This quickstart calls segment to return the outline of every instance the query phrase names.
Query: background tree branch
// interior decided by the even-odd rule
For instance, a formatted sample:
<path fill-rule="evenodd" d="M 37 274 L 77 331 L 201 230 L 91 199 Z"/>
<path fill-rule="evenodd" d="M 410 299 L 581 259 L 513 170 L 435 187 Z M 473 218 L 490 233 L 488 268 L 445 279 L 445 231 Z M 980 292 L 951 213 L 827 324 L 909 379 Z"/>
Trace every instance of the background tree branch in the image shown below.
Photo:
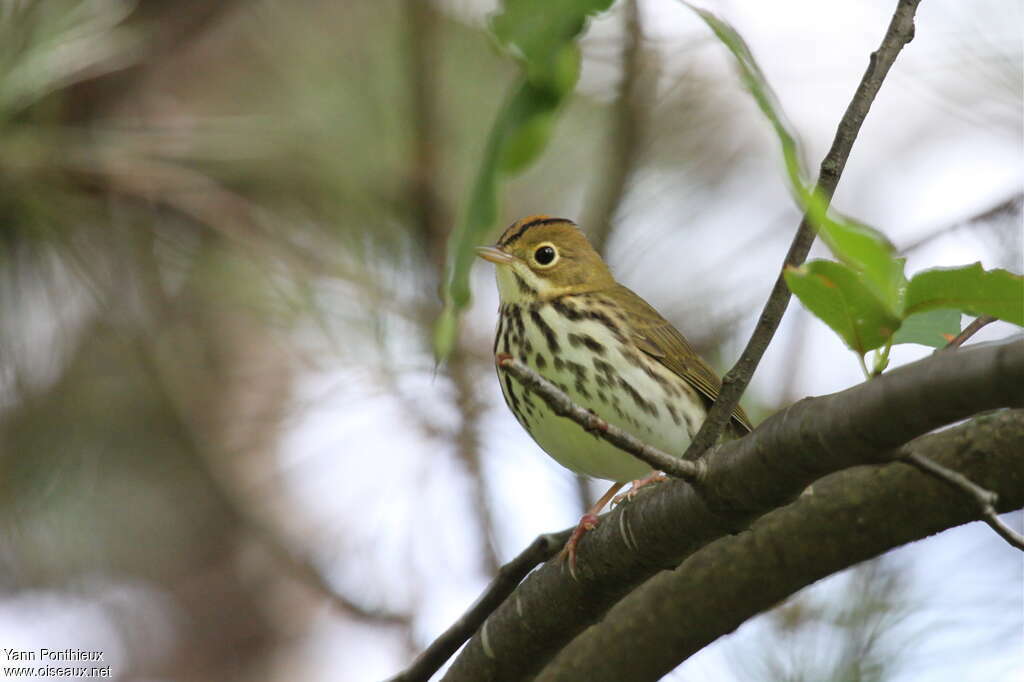
<path fill-rule="evenodd" d="M 942 353 L 894 370 L 882 376 L 836 394 L 804 399 L 763 422 L 750 436 L 725 444 L 708 455 L 708 474 L 699 492 L 683 482 L 671 481 L 615 510 L 582 543 L 575 581 L 559 562 L 549 562 L 532 574 L 486 622 L 455 661 L 445 680 L 518 678 L 535 673 L 583 629 L 597 620 L 617 601 L 660 569 L 672 569 L 684 558 L 715 539 L 742 530 L 761 515 L 794 499 L 817 478 L 852 466 L 891 460 L 892 450 L 929 431 L 989 409 L 1024 406 L 1024 342 L 970 347 L 955 353 Z"/>
<path fill-rule="evenodd" d="M 832 475 L 815 484 L 812 492 L 756 521 L 747 533 L 724 537 L 691 556 L 675 570 L 657 575 L 613 608 L 600 623 L 584 632 L 558 655 L 537 679 L 637 680 L 658 679 L 701 648 L 814 581 L 904 544 L 979 518 L 973 501 L 944 484 L 897 461 L 880 467 L 860 467 Z M 1001 513 L 1024 506 L 1024 470 L 1020 466 L 1020 454 L 1024 449 L 1024 410 L 1012 410 L 985 417 L 915 440 L 900 451 L 903 455 L 924 457 L 956 471 L 998 494 Z"/>
<path fill-rule="evenodd" d="M 444 169 L 441 164 L 444 134 L 443 121 L 437 99 L 439 88 L 438 62 L 440 58 L 439 25 L 441 18 L 433 4 L 422 0 L 406 0 L 403 7 L 407 18 L 408 70 L 411 123 L 413 129 L 411 171 L 408 200 L 412 225 L 423 249 L 424 261 L 424 288 L 429 291 L 436 290 L 443 279 L 446 242 L 451 225 L 448 208 L 443 197 L 441 180 Z M 452 437 L 455 454 L 467 474 L 472 501 L 468 507 L 481 546 L 482 570 L 488 575 L 495 575 L 501 564 L 495 542 L 494 524 L 481 457 L 480 421 L 484 406 L 475 386 L 471 354 L 460 352 L 453 355 L 445 369 L 454 389 L 453 403 L 460 418 Z M 435 305 L 425 307 L 420 323 L 424 340 L 429 344 L 437 309 Z"/>
<path fill-rule="evenodd" d="M 976 214 L 939 227 L 919 237 L 908 243 L 900 249 L 900 253 L 907 254 L 935 241 L 939 237 L 947 235 L 957 230 L 993 222 L 1020 214 L 1024 201 L 1024 192 L 1016 192 L 1010 196 L 997 202 L 988 208 Z"/>
<path fill-rule="evenodd" d="M 496 576 L 469 610 L 419 654 L 409 667 L 391 679 L 390 682 L 410 682 L 429 679 L 480 626 L 489 614 L 498 607 L 533 568 L 555 555 L 564 546 L 573 529 L 567 529 L 557 533 L 540 535 L 517 556 L 498 570 Z"/>
<path fill-rule="evenodd" d="M 624 39 L 621 54 L 621 81 L 612 112 L 611 146 L 605 161 L 605 171 L 600 183 L 591 194 L 589 204 L 594 207 L 585 222 L 589 239 L 596 250 L 606 257 L 608 242 L 613 233 L 616 216 L 628 191 L 629 182 L 641 155 L 644 114 L 651 100 L 649 89 L 642 81 L 641 62 L 644 34 L 637 0 L 627 0 L 623 3 Z"/>

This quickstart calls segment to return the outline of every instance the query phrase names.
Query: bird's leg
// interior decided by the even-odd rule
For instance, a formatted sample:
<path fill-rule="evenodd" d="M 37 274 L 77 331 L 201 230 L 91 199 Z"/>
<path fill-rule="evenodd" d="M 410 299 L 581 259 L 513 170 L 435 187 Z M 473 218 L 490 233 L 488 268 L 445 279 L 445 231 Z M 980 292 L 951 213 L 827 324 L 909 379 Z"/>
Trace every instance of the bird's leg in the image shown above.
<path fill-rule="evenodd" d="M 653 471 L 642 479 L 633 480 L 630 489 L 625 493 L 617 495 L 612 499 L 612 504 L 617 505 L 625 501 L 631 501 L 635 496 L 640 488 L 652 484 L 662 482 L 668 478 L 663 472 Z"/>
<path fill-rule="evenodd" d="M 575 578 L 576 552 L 576 546 L 585 533 L 596 528 L 599 522 L 598 515 L 601 511 L 615 495 L 625 484 L 617 482 L 612 485 L 582 517 L 559 555 L 560 560 L 568 560 L 570 572 Z"/>

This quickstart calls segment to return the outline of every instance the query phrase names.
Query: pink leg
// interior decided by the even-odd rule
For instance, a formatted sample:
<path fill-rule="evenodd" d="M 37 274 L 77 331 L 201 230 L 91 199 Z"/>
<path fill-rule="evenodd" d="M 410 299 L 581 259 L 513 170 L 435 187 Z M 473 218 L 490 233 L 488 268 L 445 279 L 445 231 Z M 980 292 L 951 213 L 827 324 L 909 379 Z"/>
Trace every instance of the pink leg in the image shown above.
<path fill-rule="evenodd" d="M 570 572 L 575 578 L 576 554 L 576 547 L 585 533 L 596 528 L 599 522 L 598 515 L 613 497 L 625 484 L 621 483 L 614 483 L 588 511 L 583 515 L 559 556 L 560 560 L 568 560 Z"/>
<path fill-rule="evenodd" d="M 632 481 L 631 487 L 626 493 L 615 496 L 612 500 L 612 505 L 617 505 L 625 501 L 631 501 L 635 496 L 639 489 L 648 485 L 661 482 L 667 480 L 667 476 L 660 472 L 654 471 L 644 478 Z"/>

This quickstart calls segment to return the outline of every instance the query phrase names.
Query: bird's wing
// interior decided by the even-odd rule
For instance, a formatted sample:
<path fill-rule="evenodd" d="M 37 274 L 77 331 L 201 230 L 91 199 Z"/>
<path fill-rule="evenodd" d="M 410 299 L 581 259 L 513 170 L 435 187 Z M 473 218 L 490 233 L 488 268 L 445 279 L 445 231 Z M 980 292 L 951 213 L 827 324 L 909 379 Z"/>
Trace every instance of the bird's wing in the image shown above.
<path fill-rule="evenodd" d="M 632 338 L 637 347 L 649 356 L 653 357 L 683 379 L 708 399 L 709 404 L 715 400 L 720 392 L 721 382 L 714 370 L 704 362 L 685 338 L 649 304 L 631 290 L 620 284 L 601 293 L 616 302 L 619 308 L 629 311 L 628 322 L 631 328 Z M 737 405 L 732 414 L 733 420 L 747 432 L 752 429 L 749 419 L 741 407 Z"/>

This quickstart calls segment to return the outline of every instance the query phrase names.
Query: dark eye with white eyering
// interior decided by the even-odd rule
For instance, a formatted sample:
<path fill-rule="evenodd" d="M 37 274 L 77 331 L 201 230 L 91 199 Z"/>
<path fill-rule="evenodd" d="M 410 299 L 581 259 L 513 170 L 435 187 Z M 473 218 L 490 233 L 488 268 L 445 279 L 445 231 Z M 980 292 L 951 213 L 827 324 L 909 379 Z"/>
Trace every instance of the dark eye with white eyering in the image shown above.
<path fill-rule="evenodd" d="M 546 244 L 537 248 L 534 254 L 534 259 L 537 264 L 541 266 L 551 265 L 555 260 L 557 256 L 557 253 L 553 245 Z"/>

